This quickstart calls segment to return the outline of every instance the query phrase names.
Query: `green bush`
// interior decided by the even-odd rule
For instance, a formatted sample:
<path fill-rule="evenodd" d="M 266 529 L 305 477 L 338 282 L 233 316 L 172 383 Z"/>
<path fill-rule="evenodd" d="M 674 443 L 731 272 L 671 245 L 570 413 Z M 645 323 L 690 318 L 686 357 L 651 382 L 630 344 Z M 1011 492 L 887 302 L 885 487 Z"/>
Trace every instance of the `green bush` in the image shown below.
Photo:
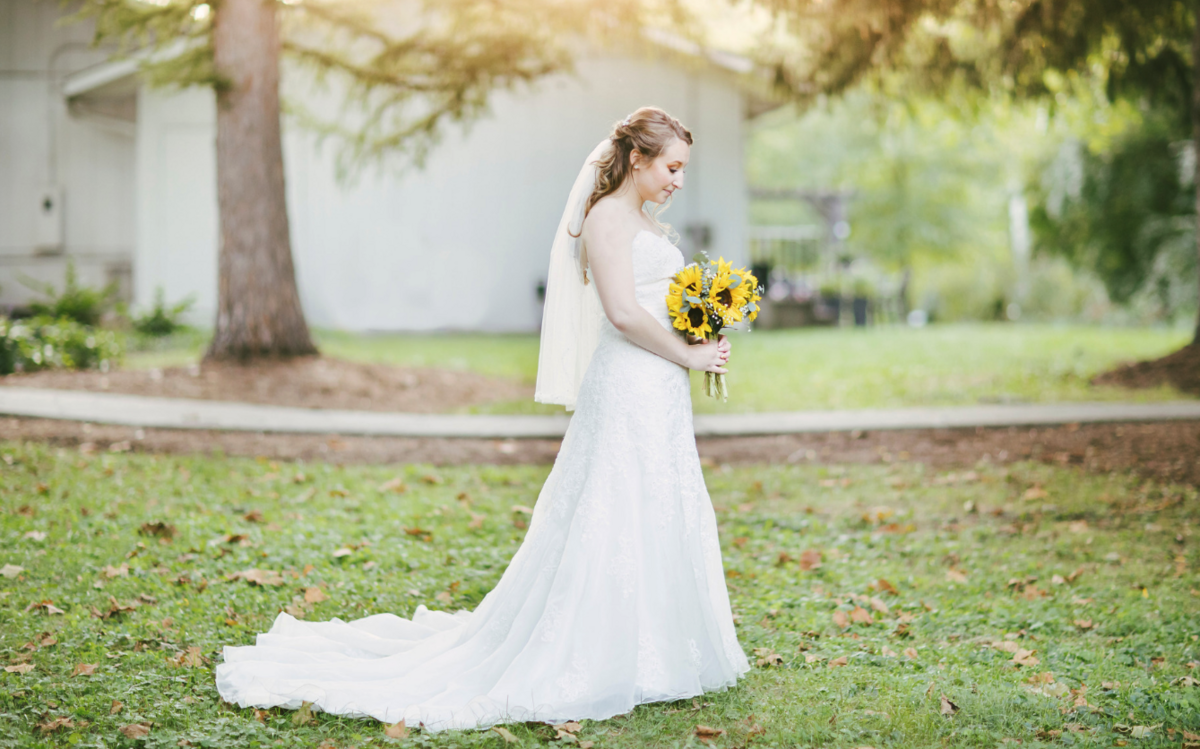
<path fill-rule="evenodd" d="M 137 316 L 132 320 L 134 329 L 141 334 L 156 337 L 167 336 L 185 327 L 178 319 L 194 304 L 195 298 L 190 296 L 179 303 L 169 307 L 165 306 L 163 289 L 159 286 L 155 294 L 155 302 L 153 308 L 145 313 Z"/>
<path fill-rule="evenodd" d="M 113 307 L 117 300 L 117 285 L 113 283 L 101 289 L 96 289 L 78 285 L 74 262 L 68 260 L 63 290 L 59 293 L 51 283 L 41 283 L 25 277 L 20 281 L 29 288 L 46 296 L 46 301 L 36 301 L 29 304 L 34 316 L 56 319 L 68 319 L 86 326 L 94 326 L 99 324 L 104 313 Z"/>
<path fill-rule="evenodd" d="M 57 319 L 42 316 L 23 320 L 12 320 L 0 316 L 0 375 L 49 369 L 100 369 L 104 372 L 121 358 L 123 351 L 121 339 L 112 331 L 94 328 L 64 317 Z"/>

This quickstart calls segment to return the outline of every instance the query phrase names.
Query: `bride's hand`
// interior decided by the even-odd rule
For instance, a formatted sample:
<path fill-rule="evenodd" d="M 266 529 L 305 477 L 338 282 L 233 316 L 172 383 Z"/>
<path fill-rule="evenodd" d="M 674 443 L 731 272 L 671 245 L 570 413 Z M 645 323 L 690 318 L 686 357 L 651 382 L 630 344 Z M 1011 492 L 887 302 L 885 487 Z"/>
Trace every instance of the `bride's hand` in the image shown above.
<path fill-rule="evenodd" d="M 728 342 L 721 343 L 704 340 L 690 347 L 689 352 L 691 361 L 689 368 L 707 372 L 722 374 L 726 373 L 724 366 L 728 359 Z M 722 345 L 726 346 L 726 350 L 722 350 Z"/>
<path fill-rule="evenodd" d="M 718 342 L 718 349 L 725 354 L 726 363 L 727 363 L 731 352 L 731 343 L 726 335 L 719 335 Z"/>

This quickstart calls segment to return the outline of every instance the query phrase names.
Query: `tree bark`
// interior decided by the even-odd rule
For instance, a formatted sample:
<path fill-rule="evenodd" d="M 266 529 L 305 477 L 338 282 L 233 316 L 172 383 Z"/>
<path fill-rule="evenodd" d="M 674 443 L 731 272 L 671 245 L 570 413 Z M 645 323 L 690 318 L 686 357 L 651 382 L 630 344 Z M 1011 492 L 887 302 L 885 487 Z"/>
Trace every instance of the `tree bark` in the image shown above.
<path fill-rule="evenodd" d="M 1194 163 L 1193 184 L 1195 191 L 1195 217 L 1196 227 L 1195 236 L 1197 255 L 1197 281 L 1200 285 L 1200 0 L 1194 0 L 1193 9 L 1192 78 L 1192 96 L 1191 117 L 1193 132 L 1193 159 Z M 1199 311 L 1192 345 L 1200 348 L 1200 313 Z"/>
<path fill-rule="evenodd" d="M 213 33 L 214 64 L 224 84 L 217 87 L 217 184 L 220 231 L 218 308 L 215 334 L 205 359 L 246 359 L 261 357 L 317 354 L 301 307 L 291 252 L 280 129 L 279 80 L 280 41 L 274 0 L 223 0 L 215 6 Z"/>

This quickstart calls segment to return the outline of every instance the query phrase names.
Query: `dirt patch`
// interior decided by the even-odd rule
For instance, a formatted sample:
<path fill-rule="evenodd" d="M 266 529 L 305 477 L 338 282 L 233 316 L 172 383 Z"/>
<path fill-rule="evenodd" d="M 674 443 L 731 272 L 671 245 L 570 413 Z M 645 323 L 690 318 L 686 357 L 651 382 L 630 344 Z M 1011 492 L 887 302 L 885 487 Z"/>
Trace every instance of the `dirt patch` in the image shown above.
<path fill-rule="evenodd" d="M 533 386 L 519 381 L 463 371 L 358 363 L 326 357 L 304 357 L 289 360 L 259 361 L 252 366 L 229 363 L 209 363 L 166 369 L 99 371 L 46 371 L 0 377 L 0 385 L 93 391 L 316 408 L 427 413 L 443 413 L 490 402 L 533 398 Z"/>
<path fill-rule="evenodd" d="M 1092 472 L 1131 470 L 1150 478 L 1200 486 L 1200 421 L 1143 424 L 1101 424 L 1038 428 L 909 430 L 700 439 L 697 446 L 705 464 L 817 463 L 832 464 L 919 462 L 939 469 L 975 465 L 982 461 L 1001 464 L 1022 460 L 1037 460 L 1060 465 L 1073 465 Z M 42 441 L 88 452 L 135 450 L 141 452 L 185 454 L 218 454 L 339 463 L 548 464 L 557 456 L 560 440 L 511 440 L 384 438 L 152 429 L 138 429 L 51 420 L 0 418 L 0 438 Z"/>
<path fill-rule="evenodd" d="M 1113 385 L 1131 388 L 1150 388 L 1164 385 L 1170 385 L 1183 392 L 1200 395 L 1200 345 L 1192 344 L 1163 358 L 1125 365 L 1101 374 L 1094 378 L 1093 383 L 1099 385 Z"/>

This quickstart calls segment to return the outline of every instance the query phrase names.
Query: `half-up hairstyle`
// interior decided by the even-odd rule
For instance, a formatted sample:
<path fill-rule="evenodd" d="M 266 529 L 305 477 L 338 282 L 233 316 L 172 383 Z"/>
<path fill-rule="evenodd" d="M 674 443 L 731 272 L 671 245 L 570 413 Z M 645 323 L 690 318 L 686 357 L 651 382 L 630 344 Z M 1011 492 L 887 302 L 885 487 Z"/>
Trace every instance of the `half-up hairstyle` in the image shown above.
<path fill-rule="evenodd" d="M 614 147 L 596 162 L 597 172 L 595 188 L 587 200 L 583 218 L 585 219 L 594 205 L 603 198 L 616 192 L 632 174 L 631 154 L 636 150 L 647 160 L 654 160 L 677 138 L 692 146 L 693 140 L 691 133 L 676 119 L 657 107 L 642 107 L 614 125 L 610 138 Z M 657 215 L 668 207 L 671 199 L 649 212 L 650 217 L 668 236 L 677 237 L 669 226 L 660 222 Z M 569 232 L 574 238 L 582 234 L 582 219 L 578 233 Z"/>

